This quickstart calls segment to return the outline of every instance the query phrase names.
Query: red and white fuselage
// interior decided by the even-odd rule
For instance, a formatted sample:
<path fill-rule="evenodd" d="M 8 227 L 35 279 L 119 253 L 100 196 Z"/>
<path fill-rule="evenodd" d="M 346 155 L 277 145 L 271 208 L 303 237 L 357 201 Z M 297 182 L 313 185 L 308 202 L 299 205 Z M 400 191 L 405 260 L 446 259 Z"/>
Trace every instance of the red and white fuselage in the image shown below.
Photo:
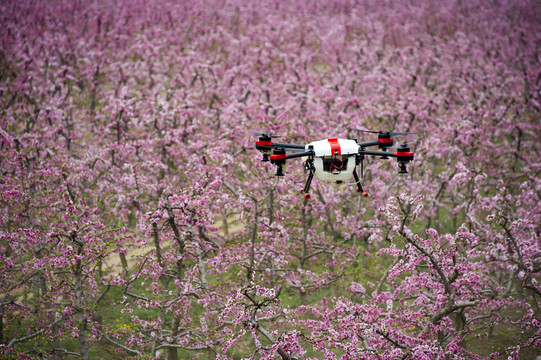
<path fill-rule="evenodd" d="M 359 151 L 359 147 L 355 140 L 332 138 L 331 139 L 321 140 L 312 142 L 306 145 L 305 150 L 314 150 L 314 165 L 315 169 L 314 174 L 320 181 L 333 183 L 346 181 L 351 177 L 356 165 L 355 159 Z"/>

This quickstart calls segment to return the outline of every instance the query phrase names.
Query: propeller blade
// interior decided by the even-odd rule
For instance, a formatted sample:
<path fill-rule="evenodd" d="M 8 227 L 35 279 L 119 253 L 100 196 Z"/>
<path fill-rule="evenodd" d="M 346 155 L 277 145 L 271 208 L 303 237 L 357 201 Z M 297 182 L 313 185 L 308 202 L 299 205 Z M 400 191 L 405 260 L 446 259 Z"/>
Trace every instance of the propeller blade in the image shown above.
<path fill-rule="evenodd" d="M 406 143 L 402 143 L 404 144 L 388 147 L 385 148 L 389 149 L 395 149 L 409 147 L 411 145 L 415 145 L 420 142 L 418 141 L 420 140 L 416 140 L 416 141 Z"/>
<path fill-rule="evenodd" d="M 357 131 L 368 133 L 373 133 L 378 134 L 382 132 L 380 131 L 364 130 L 359 130 Z"/>
<path fill-rule="evenodd" d="M 419 134 L 416 132 L 399 132 L 381 131 L 363 130 L 356 130 L 358 131 L 368 133 L 382 134 L 397 135 L 402 135 Z M 352 130 L 354 130 L 353 128 Z"/>
<path fill-rule="evenodd" d="M 265 137 L 277 138 L 281 137 L 281 136 L 269 134 L 264 133 L 253 130 L 251 131 L 253 135 Z"/>
<path fill-rule="evenodd" d="M 418 134 L 417 132 L 389 132 L 390 135 L 403 135 Z"/>

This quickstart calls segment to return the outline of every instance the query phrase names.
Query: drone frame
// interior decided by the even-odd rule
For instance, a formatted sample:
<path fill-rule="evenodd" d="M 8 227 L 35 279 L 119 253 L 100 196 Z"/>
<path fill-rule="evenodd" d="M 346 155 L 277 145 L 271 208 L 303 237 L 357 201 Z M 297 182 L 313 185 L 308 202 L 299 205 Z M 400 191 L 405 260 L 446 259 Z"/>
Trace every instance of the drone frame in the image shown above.
<path fill-rule="evenodd" d="M 414 153 L 410 151 L 409 145 L 405 144 L 398 146 L 393 146 L 393 140 L 392 135 L 406 135 L 415 133 L 372 131 L 365 132 L 378 133 L 378 141 L 363 142 L 359 143 L 356 139 L 352 139 L 358 147 L 358 153 L 345 155 L 346 156 L 355 158 L 355 164 L 352 172 L 358 192 L 364 197 L 368 197 L 368 193 L 363 190 L 360 179 L 356 171 L 357 164 L 361 166 L 361 177 L 364 177 L 364 162 L 365 156 L 378 156 L 382 159 L 389 159 L 389 157 L 395 157 L 399 165 L 399 174 L 403 174 L 408 173 L 406 165 L 414 159 Z M 254 132 L 260 137 L 256 143 L 256 149 L 260 151 L 263 155 L 262 161 L 266 162 L 269 161 L 276 166 L 276 171 L 275 176 L 284 176 L 283 167 L 288 159 L 301 158 L 306 158 L 304 164 L 305 168 L 309 173 L 304 187 L 300 191 L 308 200 L 310 197 L 309 190 L 314 176 L 316 172 L 316 167 L 313 163 L 317 153 L 314 150 L 314 146 L 310 144 L 306 145 L 282 143 L 276 143 L 272 141 L 273 135 L 269 135 L 264 133 Z M 370 150 L 366 150 L 365 147 L 378 146 L 381 151 Z M 391 148 L 396 148 L 396 152 L 392 152 L 384 151 Z M 339 139 L 327 139 L 330 143 Z M 287 151 L 297 151 L 293 153 L 287 154 Z M 330 156 L 339 155 L 337 151 Z M 344 182 L 338 179 L 337 183 Z"/>

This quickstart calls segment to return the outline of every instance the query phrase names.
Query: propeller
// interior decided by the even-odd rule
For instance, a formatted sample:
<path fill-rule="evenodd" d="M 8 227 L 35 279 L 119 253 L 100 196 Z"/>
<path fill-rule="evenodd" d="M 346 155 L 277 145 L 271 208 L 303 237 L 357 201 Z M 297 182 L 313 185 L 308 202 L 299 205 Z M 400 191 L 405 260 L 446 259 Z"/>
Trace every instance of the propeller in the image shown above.
<path fill-rule="evenodd" d="M 389 132 L 390 135 L 403 135 L 418 134 L 418 132 Z"/>
<path fill-rule="evenodd" d="M 357 130 L 359 131 L 369 133 L 379 134 L 398 135 L 402 135 L 419 134 L 416 132 L 399 132 L 381 131 L 363 130 Z"/>
<path fill-rule="evenodd" d="M 252 130 L 251 132 L 255 135 L 258 136 L 262 137 L 277 138 L 281 137 L 281 136 L 269 134 L 264 133 Z"/>
<path fill-rule="evenodd" d="M 412 145 L 415 145 L 419 143 L 421 141 L 417 140 L 415 141 L 406 143 L 402 143 L 404 144 L 388 147 L 387 148 L 389 149 L 393 149 L 406 148 Z"/>

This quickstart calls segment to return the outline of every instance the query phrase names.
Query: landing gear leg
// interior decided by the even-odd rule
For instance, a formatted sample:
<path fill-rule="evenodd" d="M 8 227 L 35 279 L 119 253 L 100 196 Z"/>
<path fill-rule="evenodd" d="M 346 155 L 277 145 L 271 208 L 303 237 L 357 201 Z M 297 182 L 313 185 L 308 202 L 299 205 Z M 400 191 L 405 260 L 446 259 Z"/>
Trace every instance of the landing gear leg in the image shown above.
<path fill-rule="evenodd" d="M 353 175 L 357 186 L 357 192 L 360 192 L 363 197 L 368 198 L 368 193 L 364 191 L 360 182 L 360 180 L 357 173 L 356 172 L 355 168 L 353 171 Z"/>
<path fill-rule="evenodd" d="M 307 166 L 309 170 L 309 174 L 306 182 L 304 187 L 300 192 L 304 195 L 306 199 L 310 199 L 311 197 L 309 193 L 309 191 L 314 174 L 314 167 L 312 163 L 308 159 Z"/>

